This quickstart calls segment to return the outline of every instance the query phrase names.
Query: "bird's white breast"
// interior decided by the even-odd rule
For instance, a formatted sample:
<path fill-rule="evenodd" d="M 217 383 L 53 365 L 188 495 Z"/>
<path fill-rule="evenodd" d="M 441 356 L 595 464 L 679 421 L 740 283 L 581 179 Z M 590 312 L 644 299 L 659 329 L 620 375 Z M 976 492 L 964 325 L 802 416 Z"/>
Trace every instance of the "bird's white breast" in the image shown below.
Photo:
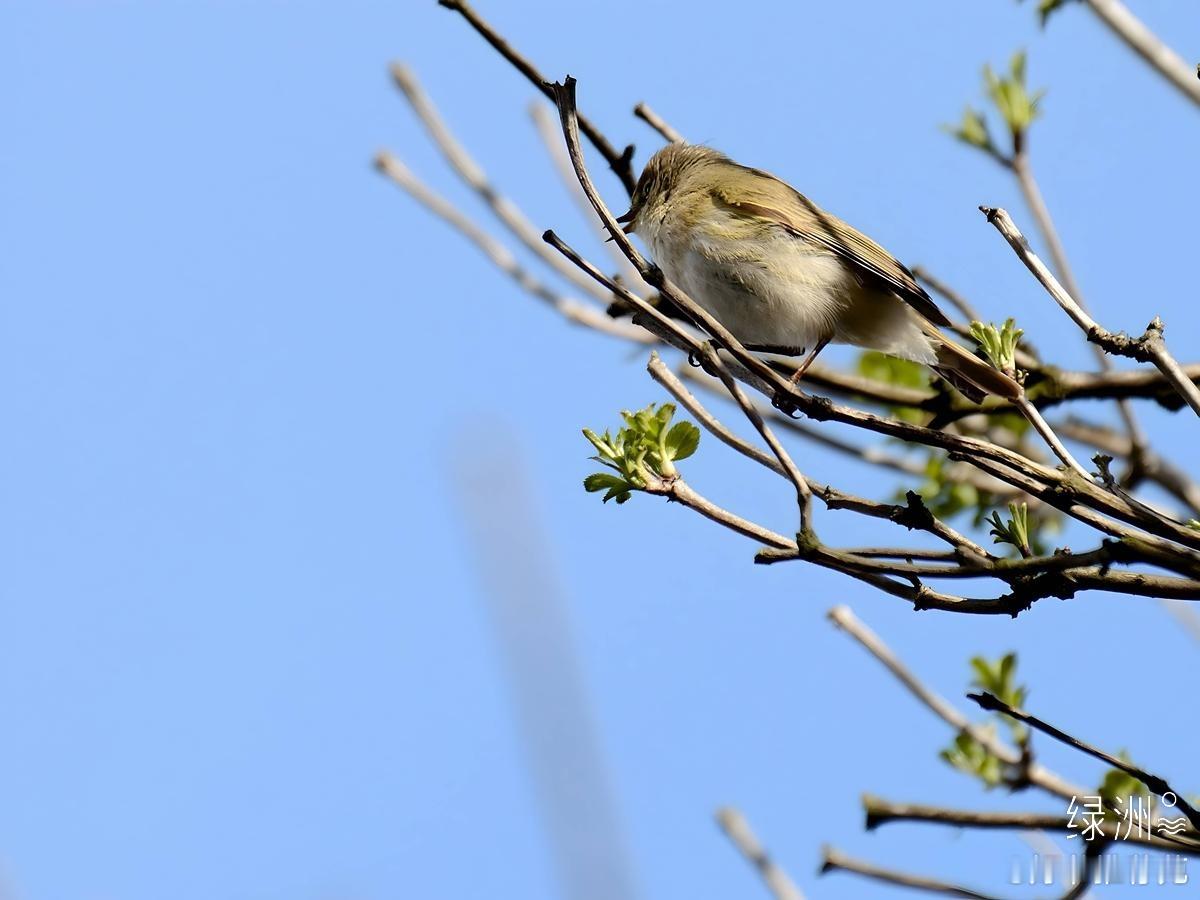
<path fill-rule="evenodd" d="M 858 284 L 843 262 L 828 252 L 810 252 L 810 247 L 781 229 L 763 236 L 737 239 L 717 237 L 724 223 L 718 219 L 701 228 L 684 229 L 657 222 L 639 228 L 655 260 L 667 276 L 720 321 L 743 343 L 799 351 L 835 334 L 838 320 Z M 722 211 L 714 211 L 714 218 L 729 215 Z"/>
<path fill-rule="evenodd" d="M 743 344 L 798 354 L 824 339 L 874 349 L 930 365 L 934 352 L 920 318 L 907 303 L 892 292 L 864 282 L 842 258 L 778 228 L 765 229 L 747 237 L 721 237 L 725 234 L 747 234 L 745 223 L 731 220 L 728 212 L 716 208 L 698 227 L 680 227 L 670 216 L 639 224 L 638 233 L 645 239 L 654 258 L 666 275 L 735 335 Z"/>

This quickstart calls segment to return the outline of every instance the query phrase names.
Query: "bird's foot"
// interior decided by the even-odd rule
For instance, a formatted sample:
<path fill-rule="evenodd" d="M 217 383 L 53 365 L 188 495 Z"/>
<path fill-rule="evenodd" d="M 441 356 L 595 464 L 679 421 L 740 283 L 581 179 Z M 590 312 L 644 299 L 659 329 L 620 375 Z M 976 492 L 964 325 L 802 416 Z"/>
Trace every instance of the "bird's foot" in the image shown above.
<path fill-rule="evenodd" d="M 776 391 L 772 398 L 772 406 L 788 417 L 794 419 L 800 418 L 799 410 L 795 398 L 788 393 L 781 391 Z"/>

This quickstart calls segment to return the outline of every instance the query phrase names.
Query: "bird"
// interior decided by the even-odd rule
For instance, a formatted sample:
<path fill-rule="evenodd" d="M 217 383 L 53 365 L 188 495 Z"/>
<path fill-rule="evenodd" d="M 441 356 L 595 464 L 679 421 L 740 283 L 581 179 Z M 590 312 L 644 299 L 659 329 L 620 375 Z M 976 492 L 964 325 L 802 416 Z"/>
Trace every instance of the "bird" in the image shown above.
<path fill-rule="evenodd" d="M 875 241 L 821 208 L 784 181 L 763 170 L 744 166 L 709 146 L 677 142 L 659 149 L 648 161 L 637 182 L 628 211 L 617 218 L 625 232 L 642 238 L 661 271 L 735 336 L 747 349 L 804 358 L 791 378 L 797 384 L 820 352 L 830 343 L 855 345 L 926 365 L 977 404 L 989 394 L 1016 400 L 1022 390 L 1016 381 L 955 342 L 940 330 L 952 324 L 907 268 Z"/>

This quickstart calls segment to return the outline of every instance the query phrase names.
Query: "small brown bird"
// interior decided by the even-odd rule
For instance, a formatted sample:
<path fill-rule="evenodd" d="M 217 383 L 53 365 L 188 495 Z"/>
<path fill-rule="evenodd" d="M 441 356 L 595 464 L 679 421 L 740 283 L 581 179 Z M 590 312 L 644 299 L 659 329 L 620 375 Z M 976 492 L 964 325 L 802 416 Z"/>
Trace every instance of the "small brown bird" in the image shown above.
<path fill-rule="evenodd" d="M 797 356 L 810 351 L 792 378 L 797 382 L 821 350 L 831 342 L 868 348 L 927 365 L 977 403 L 988 393 L 1014 399 L 1021 393 L 1017 382 L 949 339 L 938 328 L 951 324 L 905 266 L 874 241 L 819 207 L 781 180 L 765 172 L 737 164 L 713 148 L 674 142 L 650 158 L 637 184 L 630 210 L 619 218 L 627 232 L 641 236 L 664 273 L 751 349 Z"/>

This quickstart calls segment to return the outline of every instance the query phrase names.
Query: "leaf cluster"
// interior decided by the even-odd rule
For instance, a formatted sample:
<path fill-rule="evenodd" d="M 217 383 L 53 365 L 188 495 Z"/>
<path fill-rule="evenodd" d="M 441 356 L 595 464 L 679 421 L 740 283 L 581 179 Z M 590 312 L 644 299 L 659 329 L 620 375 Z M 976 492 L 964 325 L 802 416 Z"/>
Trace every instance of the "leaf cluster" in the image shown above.
<path fill-rule="evenodd" d="M 984 93 L 1006 127 L 1012 139 L 1014 155 L 1018 150 L 1028 129 L 1040 114 L 1040 104 L 1045 94 L 1044 90 L 1029 91 L 1026 82 L 1026 53 L 1019 50 L 1011 57 L 1007 74 L 999 74 L 988 64 L 983 69 Z M 986 113 L 968 105 L 958 125 L 944 126 L 944 130 L 963 143 L 983 151 L 1005 163 L 1011 163 L 1011 159 L 997 144 L 991 132 Z"/>
<path fill-rule="evenodd" d="M 984 352 L 996 367 L 1011 375 L 1015 370 L 1015 354 L 1017 345 L 1024 332 L 1015 326 L 1015 320 L 1010 317 L 999 328 L 991 323 L 985 324 L 974 320 L 970 326 L 970 334 L 980 345 Z"/>
<path fill-rule="evenodd" d="M 941 759 L 956 769 L 977 778 L 989 789 L 1005 783 L 1012 783 L 1005 763 L 967 732 L 961 732 L 950 745 L 939 753 Z M 974 674 L 970 685 L 988 692 L 1013 707 L 1023 706 L 1028 690 L 1016 681 L 1017 655 L 1011 651 L 995 661 L 990 661 L 980 655 L 969 660 Z M 1027 746 L 1029 734 L 1023 725 L 1005 717 L 1001 717 L 1010 730 L 1015 741 L 1023 748 Z M 989 734 L 994 734 L 995 726 L 994 721 L 983 728 Z"/>
<path fill-rule="evenodd" d="M 985 521 L 992 526 L 989 533 L 993 536 L 993 542 L 997 544 L 1008 544 L 1016 548 L 1022 557 L 1034 556 L 1033 540 L 1031 540 L 1030 521 L 1027 502 L 1016 503 L 1011 501 L 1008 505 L 1010 516 L 1005 522 L 998 511 L 993 511 L 992 516 Z"/>
<path fill-rule="evenodd" d="M 679 476 L 674 462 L 690 457 L 698 447 L 700 432 L 696 425 L 683 421 L 670 424 L 677 408 L 672 404 L 663 404 L 657 407 L 653 403 L 638 412 L 622 411 L 623 426 L 613 435 L 608 429 L 601 436 L 586 427 L 582 433 L 598 452 L 592 458 L 613 471 L 593 473 L 584 479 L 584 489 L 589 492 L 604 492 L 603 502 L 614 499 L 620 504 L 628 500 L 634 490 L 644 490 L 651 479 L 670 480 Z"/>

